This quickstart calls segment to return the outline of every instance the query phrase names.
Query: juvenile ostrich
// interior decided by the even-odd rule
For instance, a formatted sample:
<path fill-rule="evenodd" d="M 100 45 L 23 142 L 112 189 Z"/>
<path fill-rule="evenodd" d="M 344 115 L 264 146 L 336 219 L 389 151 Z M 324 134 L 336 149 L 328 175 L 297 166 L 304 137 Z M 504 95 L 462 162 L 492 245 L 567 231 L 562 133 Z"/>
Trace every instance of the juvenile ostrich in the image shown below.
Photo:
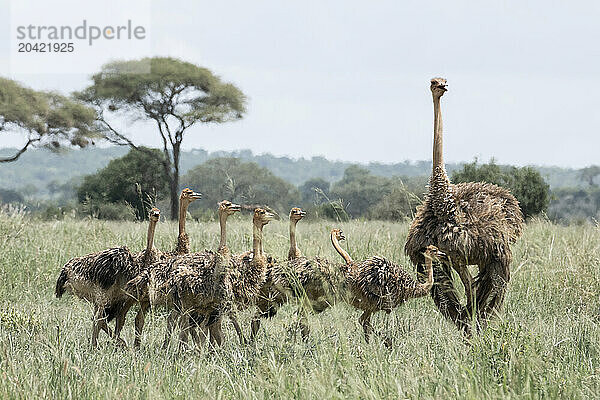
<path fill-rule="evenodd" d="M 332 229 L 331 234 L 331 241 L 335 249 L 347 264 L 341 268 L 346 278 L 346 284 L 350 293 L 351 304 L 356 308 L 364 312 L 359 319 L 364 331 L 365 339 L 368 343 L 370 334 L 374 331 L 370 321 L 372 314 L 378 311 L 382 310 L 388 313 L 409 299 L 422 297 L 428 295 L 433 285 L 433 279 L 432 260 L 443 255 L 433 246 L 426 247 L 424 251 L 425 264 L 427 276 L 426 282 L 420 283 L 414 279 L 401 267 L 382 257 L 376 256 L 361 262 L 355 262 L 339 244 L 339 240 L 345 240 L 343 233 L 340 229 Z M 385 344 L 389 347 L 390 343 L 386 340 Z"/>
<path fill-rule="evenodd" d="M 149 215 L 149 224 L 147 238 L 147 244 L 146 249 L 136 254 L 134 258 L 136 264 L 139 272 L 138 276 L 149 268 L 154 264 L 165 259 L 165 254 L 154 247 L 154 243 L 155 227 L 160 218 L 160 210 L 157 208 L 151 208 Z M 117 314 L 115 325 L 115 336 L 119 336 L 124 324 L 126 316 L 131 307 L 137 302 L 136 298 L 131 296 L 126 289 L 127 283 L 123 289 L 124 297 L 127 297 L 127 301 L 121 307 Z M 141 306 L 135 319 L 136 332 L 134 346 L 139 346 L 138 324 L 138 320 L 142 312 Z"/>
<path fill-rule="evenodd" d="M 220 285 L 231 263 L 231 254 L 227 244 L 226 223 L 228 217 L 241 210 L 241 206 L 226 200 L 219 202 L 218 212 L 220 227 L 220 243 L 216 254 L 210 253 L 211 258 L 205 257 L 201 259 L 202 263 L 191 264 L 183 266 L 187 259 L 178 260 L 174 262 L 174 279 L 167 282 L 163 290 L 172 291 L 178 284 L 182 289 L 190 280 L 195 279 L 197 284 L 198 279 L 204 280 L 208 283 L 206 286 L 208 292 L 211 291 L 216 294 L 222 289 Z M 192 314 L 183 316 L 189 318 L 188 322 L 181 321 L 184 331 L 190 329 L 193 337 L 197 344 L 199 339 L 193 328 L 201 324 L 206 327 L 203 320 L 204 316 Z M 163 345 L 166 348 L 171 335 L 175 320 L 181 310 L 174 310 L 168 319 L 166 336 Z M 230 314 L 231 319 L 237 332 L 241 342 L 243 342 L 243 336 L 240 328 L 234 315 Z M 182 290 L 178 294 L 178 302 L 185 302 L 190 300 L 182 298 L 190 294 Z M 210 280 L 207 280 L 207 273 L 211 273 Z M 183 332 L 182 337 L 185 341 L 187 335 Z M 204 330 L 204 338 L 208 335 Z M 213 286 L 208 288 L 211 281 Z"/>
<path fill-rule="evenodd" d="M 64 265 L 58 278 L 55 291 L 56 297 L 60 298 L 66 291 L 91 303 L 94 310 L 92 336 L 91 340 L 92 346 L 96 347 L 99 330 L 104 330 L 109 336 L 113 336 L 107 323 L 113 318 L 117 317 L 114 339 L 120 344 L 125 344 L 119 335 L 126 312 L 125 308 L 131 298 L 122 290 L 128 281 L 139 274 L 141 265 L 152 260 L 154 231 L 161 212 L 157 209 L 152 209 L 150 213 L 147 248 L 142 255 L 134 255 L 125 247 L 113 248 L 71 259 Z"/>
<path fill-rule="evenodd" d="M 275 261 L 271 258 L 266 256 L 263 250 L 263 229 L 271 220 L 275 219 L 275 215 L 262 208 L 256 208 L 253 217 L 253 248 L 252 252 L 246 252 L 239 255 L 234 255 L 231 259 L 232 267 L 226 275 L 225 279 L 226 287 L 231 289 L 232 299 L 223 299 L 220 312 L 221 315 L 231 307 L 230 300 L 236 308 L 241 309 L 254 305 L 257 301 L 260 295 L 260 291 L 265 283 L 268 265 L 274 265 Z M 222 342 L 222 335 L 220 323 L 214 323 L 210 326 L 211 332 L 211 337 L 214 336 L 216 343 L 220 345 Z"/>
<path fill-rule="evenodd" d="M 454 185 L 450 183 L 444 168 L 443 155 L 442 118 L 439 100 L 447 90 L 445 78 L 433 78 L 431 84 L 434 107 L 433 163 L 428 192 L 411 225 L 405 246 L 405 251 L 420 272 L 423 268 L 423 251 L 430 245 L 435 245 L 448 256 L 434 267 L 436 282 L 431 294 L 440 312 L 468 334 L 475 309 L 480 325 L 484 327 L 490 315 L 498 310 L 502 305 L 510 276 L 509 268 L 512 258 L 510 246 L 522 234 L 523 218 L 517 199 L 507 190 L 492 184 L 480 183 L 462 183 Z M 456 270 L 465 288 L 466 298 L 466 307 L 460 303 L 451 278 L 451 266 Z M 467 265 L 478 265 L 479 273 L 474 280 L 468 269 Z"/>
<path fill-rule="evenodd" d="M 296 238 L 296 229 L 297 223 L 307 214 L 303 210 L 297 207 L 295 207 L 290 210 L 289 220 L 290 219 L 289 233 L 290 239 L 290 248 L 288 252 L 288 261 L 302 257 L 301 252 L 297 245 Z"/>
<path fill-rule="evenodd" d="M 180 195 L 178 230 L 178 239 L 174 250 L 166 253 L 157 253 L 157 259 L 150 263 L 146 264 L 139 274 L 131 279 L 125 286 L 125 292 L 134 300 L 141 304 L 135 319 L 135 337 L 134 346 L 139 347 L 141 343 L 141 337 L 146 316 L 151 306 L 151 296 L 155 296 L 153 300 L 155 305 L 162 304 L 169 301 L 158 293 L 157 288 L 163 284 L 169 279 L 171 270 L 168 261 L 173 258 L 190 252 L 190 248 L 189 237 L 186 231 L 186 220 L 187 210 L 190 204 L 196 200 L 200 199 L 202 195 L 188 188 L 184 188 Z M 168 321 L 172 321 L 176 319 L 176 313 L 169 316 Z"/>
<path fill-rule="evenodd" d="M 178 227 L 179 230 L 177 244 L 175 250 L 167 255 L 178 255 L 190 253 L 190 244 L 189 237 L 185 230 L 187 210 L 190 204 L 196 200 L 201 199 L 202 195 L 188 188 L 182 190 L 180 197 L 180 201 Z"/>
<path fill-rule="evenodd" d="M 337 290 L 334 282 L 336 273 L 332 269 L 331 264 L 326 260 L 318 258 L 311 260 L 303 256 L 297 244 L 296 237 L 296 225 L 307 213 L 297 207 L 291 209 L 289 216 L 290 222 L 290 245 L 287 264 L 273 264 L 268 268 L 266 281 L 262 288 L 257 302 L 258 312 L 253 319 L 251 327 L 251 338 L 254 339 L 258 332 L 261 318 L 270 318 L 276 315 L 278 308 L 287 301 L 290 297 L 295 296 L 303 300 L 308 300 L 307 306 L 317 313 L 324 311 L 331 305 L 331 295 Z M 310 333 L 305 313 L 305 306 L 298 310 L 301 315 L 300 324 L 302 337 L 306 339 Z"/>

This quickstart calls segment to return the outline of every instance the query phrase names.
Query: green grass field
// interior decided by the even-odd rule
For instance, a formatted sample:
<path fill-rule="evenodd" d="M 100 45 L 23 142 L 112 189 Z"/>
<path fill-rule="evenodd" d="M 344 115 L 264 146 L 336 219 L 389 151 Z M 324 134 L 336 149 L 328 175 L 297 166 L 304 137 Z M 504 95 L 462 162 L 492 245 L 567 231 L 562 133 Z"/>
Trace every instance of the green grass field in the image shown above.
<path fill-rule="evenodd" d="M 394 339 L 391 352 L 377 338 L 366 344 L 357 321 L 359 313 L 343 303 L 309 320 L 313 332 L 308 342 L 294 337 L 294 308 L 287 304 L 273 320 L 264 323 L 256 343 L 240 346 L 229 323 L 225 325 L 226 341 L 222 349 L 197 351 L 160 350 L 166 320 L 164 311 L 149 315 L 141 351 L 117 348 L 102 333 L 99 349 L 90 348 L 91 314 L 89 305 L 69 295 L 55 300 L 53 292 L 59 269 L 69 258 L 112 246 L 126 244 L 135 252 L 144 248 L 146 224 L 71 220 L 41 223 L 19 215 L 0 214 L 0 398 L 304 398 L 326 399 L 335 398 L 598 398 L 600 394 L 600 333 L 599 324 L 600 262 L 600 228 L 591 226 L 561 227 L 541 220 L 529 223 L 521 240 L 514 247 L 511 283 L 502 316 L 467 346 L 454 326 L 441 317 L 429 297 L 411 301 L 389 315 L 377 314 L 373 324 Z M 351 221 L 340 225 L 346 234 L 348 251 L 356 260 L 379 254 L 408 266 L 403 250 L 408 224 Z M 327 237 L 332 222 L 302 222 L 298 226 L 300 247 L 307 256 L 319 255 L 338 261 Z M 287 222 L 275 221 L 265 227 L 265 251 L 282 259 L 288 254 Z M 232 219 L 229 225 L 229 242 L 234 253 L 251 248 L 250 215 Z M 218 224 L 188 223 L 193 251 L 217 247 Z M 174 247 L 177 226 L 161 222 L 157 228 L 156 247 L 165 250 Z M 134 313 L 130 313 L 123 335 L 128 344 L 132 342 Z M 247 334 L 250 312 L 239 315 Z"/>

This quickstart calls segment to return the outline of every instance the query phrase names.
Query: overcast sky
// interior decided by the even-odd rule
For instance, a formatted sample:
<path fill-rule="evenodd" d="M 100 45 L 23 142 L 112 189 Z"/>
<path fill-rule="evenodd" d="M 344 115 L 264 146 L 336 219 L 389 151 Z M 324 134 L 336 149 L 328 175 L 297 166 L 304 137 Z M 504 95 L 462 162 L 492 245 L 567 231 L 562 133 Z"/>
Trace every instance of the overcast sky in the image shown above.
<path fill-rule="evenodd" d="M 18 15 L 2 12 L 0 52 L 13 52 L 5 43 L 14 40 L 15 22 L 21 25 L 24 11 L 31 20 L 60 25 L 65 18 L 74 23 L 85 18 L 92 23 L 103 18 L 128 18 L 148 25 L 148 43 L 131 50 L 126 43 L 112 51 L 99 45 L 86 54 L 85 67 L 89 72 L 66 74 L 38 72 L 70 67 L 74 62 L 66 57 L 53 59 L 56 64 L 30 63 L 40 71 L 26 74 L 6 61 L 1 73 L 36 89 L 52 89 L 67 93 L 89 84 L 89 75 L 112 58 L 151 56 L 174 56 L 208 68 L 224 79 L 237 85 L 248 97 L 248 113 L 242 121 L 218 126 L 199 126 L 187 135 L 183 147 L 216 150 L 250 149 L 256 152 L 297 157 L 319 155 L 338 160 L 391 162 L 431 159 L 432 107 L 429 79 L 437 75 L 448 79 L 449 90 L 442 100 L 445 135 L 445 157 L 448 162 L 495 158 L 500 163 L 554 165 L 579 167 L 600 162 L 600 113 L 596 111 L 600 89 L 600 2 L 506 2 L 442 1 L 199 1 L 195 2 L 151 1 L 137 12 L 122 9 L 121 1 L 86 2 L 74 2 L 47 9 L 49 2 L 20 1 Z M 149 127 L 123 124 L 130 136 L 149 145 L 159 146 L 158 135 Z M 2 134 L 0 146 L 19 145 L 18 139 Z M 0 0 L 3 12 L 8 9 L 8 0 Z"/>

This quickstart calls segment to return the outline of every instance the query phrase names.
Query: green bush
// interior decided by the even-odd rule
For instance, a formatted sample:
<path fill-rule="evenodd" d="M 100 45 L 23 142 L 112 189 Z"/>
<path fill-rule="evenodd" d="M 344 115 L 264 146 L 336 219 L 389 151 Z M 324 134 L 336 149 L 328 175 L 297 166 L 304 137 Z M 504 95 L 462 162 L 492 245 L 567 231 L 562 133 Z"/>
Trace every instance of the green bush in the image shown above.
<path fill-rule="evenodd" d="M 372 175 L 368 170 L 357 165 L 352 165 L 345 170 L 343 179 L 334 184 L 331 190 L 331 196 L 340 200 L 346 205 L 345 209 L 351 217 L 356 218 L 367 215 L 371 212 L 371 208 L 383 199 L 383 197 L 391 193 L 393 184 L 391 179 Z"/>
<path fill-rule="evenodd" d="M 340 201 L 330 201 L 330 202 L 322 204 L 310 209 L 308 215 L 310 219 L 326 219 L 339 222 L 346 222 L 351 219 Z"/>
<path fill-rule="evenodd" d="M 0 203 L 8 204 L 13 203 L 23 203 L 24 201 L 24 197 L 19 193 L 13 190 L 5 189 L 0 189 Z"/>
<path fill-rule="evenodd" d="M 110 220 L 127 220 L 131 221 L 136 219 L 136 210 L 131 206 L 125 203 L 95 202 L 89 199 L 81 204 L 79 210 L 79 214 L 99 219 Z"/>
<path fill-rule="evenodd" d="M 546 212 L 549 204 L 550 192 L 549 186 L 539 172 L 531 167 L 501 167 L 495 163 L 493 159 L 487 164 L 483 164 L 479 165 L 477 159 L 473 163 L 465 164 L 462 170 L 455 171 L 452 175 L 452 179 L 453 183 L 469 182 L 485 182 L 495 184 L 509 189 L 519 202 L 524 216 L 528 218 L 543 212 Z"/>
<path fill-rule="evenodd" d="M 308 180 L 298 187 L 300 193 L 302 205 L 305 207 L 308 207 L 312 205 L 317 205 L 322 203 L 326 201 L 329 195 L 330 187 L 330 183 L 322 178 L 313 178 Z"/>
<path fill-rule="evenodd" d="M 159 161 L 162 154 L 158 149 L 144 149 L 140 151 L 131 150 L 126 156 L 111 161 L 107 166 L 95 174 L 86 176 L 77 191 L 78 201 L 82 203 L 89 200 L 98 205 L 94 212 L 98 214 L 98 218 L 102 218 L 106 215 L 113 216 L 106 219 L 121 219 L 113 217 L 119 215 L 125 215 L 120 211 L 115 211 L 123 209 L 123 204 L 127 204 L 133 207 L 135 216 L 141 220 L 147 218 L 148 209 L 154 205 L 157 199 L 168 194 L 168 182 L 163 166 Z M 145 154 L 147 152 L 153 153 L 154 155 Z M 113 202 L 115 206 L 108 206 Z"/>
<path fill-rule="evenodd" d="M 398 185 L 394 187 L 390 193 L 385 195 L 380 202 L 373 207 L 368 215 L 370 219 L 400 221 L 411 220 L 415 213 L 417 205 L 421 204 L 421 199 L 414 193 L 408 190 L 406 187 Z"/>
<path fill-rule="evenodd" d="M 190 212 L 199 208 L 215 210 L 219 201 L 225 199 L 242 204 L 254 204 L 267 205 L 276 210 L 287 213 L 290 207 L 298 203 L 299 195 L 297 188 L 275 175 L 267 169 L 252 162 L 244 162 L 235 158 L 215 158 L 190 170 L 182 180 L 185 185 L 202 193 L 203 198 L 190 206 Z"/>

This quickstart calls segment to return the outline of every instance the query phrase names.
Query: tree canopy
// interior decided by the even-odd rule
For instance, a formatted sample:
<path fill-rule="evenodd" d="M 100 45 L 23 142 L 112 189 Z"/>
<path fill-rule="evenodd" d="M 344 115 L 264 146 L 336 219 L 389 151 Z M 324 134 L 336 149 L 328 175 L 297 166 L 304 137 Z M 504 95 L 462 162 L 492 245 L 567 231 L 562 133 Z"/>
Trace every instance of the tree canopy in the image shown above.
<path fill-rule="evenodd" d="M 596 177 L 600 176 L 600 166 L 594 165 L 589 166 L 579 170 L 578 177 L 580 180 L 585 182 L 591 187 L 598 186 L 595 181 Z"/>
<path fill-rule="evenodd" d="M 95 138 L 99 137 L 95 123 L 96 115 L 93 109 L 79 102 L 53 92 L 36 91 L 25 87 L 10 79 L 0 78 L 0 132 L 16 132 L 23 135 L 25 139 L 25 144 L 13 154 L 9 156 L 0 157 L 0 162 L 11 162 L 17 160 L 29 147 L 46 147 L 55 151 L 64 146 L 86 147 Z"/>
<path fill-rule="evenodd" d="M 216 209 L 217 202 L 225 199 L 242 204 L 257 204 L 266 205 L 282 212 L 287 212 L 288 208 L 298 203 L 299 195 L 296 188 L 266 169 L 253 162 L 243 162 L 235 158 L 215 158 L 190 170 L 182 180 L 185 185 L 198 190 L 203 194 L 203 199 L 192 204 L 191 208 L 200 207 L 211 209 Z"/>
<path fill-rule="evenodd" d="M 111 62 L 103 66 L 100 72 L 92 76 L 93 85 L 76 94 L 77 97 L 96 107 L 105 138 L 112 143 L 129 146 L 136 150 L 152 155 L 115 128 L 111 122 L 113 117 L 118 114 L 127 115 L 134 119 L 146 119 L 155 123 L 163 145 L 161 162 L 169 183 L 171 211 L 171 219 L 177 218 L 181 144 L 187 129 L 197 123 L 222 123 L 239 119 L 244 115 L 246 98 L 243 93 L 232 84 L 223 82 L 209 70 L 181 60 L 165 57 L 156 57 L 137 60 Z"/>
<path fill-rule="evenodd" d="M 85 176 L 77 191 L 78 200 L 80 203 L 91 202 L 93 207 L 106 203 L 129 204 L 135 210 L 137 219 L 145 219 L 148 213 L 148 209 L 154 205 L 154 199 L 168 195 L 168 181 L 159 160 L 162 154 L 159 150 L 145 148 L 143 152 L 133 150 L 123 157 L 113 160 L 104 168 L 94 174 Z M 151 155 L 147 153 L 155 153 Z"/>
<path fill-rule="evenodd" d="M 479 164 L 476 159 L 473 163 L 469 163 L 464 165 L 462 170 L 455 171 L 452 175 L 452 181 L 455 183 L 468 182 L 485 182 L 495 184 L 509 189 L 519 202 L 523 213 L 526 218 L 547 211 L 550 199 L 549 195 L 550 191 L 549 185 L 545 181 L 541 174 L 532 167 L 514 167 L 514 166 L 502 168 L 492 160 L 487 164 Z"/>
<path fill-rule="evenodd" d="M 371 207 L 381 201 L 385 195 L 391 193 L 392 189 L 392 182 L 390 178 L 372 175 L 368 170 L 357 165 L 351 165 L 345 170 L 343 178 L 334 184 L 331 190 L 331 196 L 341 199 L 349 215 L 355 218 L 365 216 L 371 212 Z"/>
<path fill-rule="evenodd" d="M 299 186 L 300 195 L 302 204 L 306 207 L 323 203 L 329 195 L 330 189 L 330 183 L 322 178 L 313 178 L 306 181 L 306 182 Z"/>

